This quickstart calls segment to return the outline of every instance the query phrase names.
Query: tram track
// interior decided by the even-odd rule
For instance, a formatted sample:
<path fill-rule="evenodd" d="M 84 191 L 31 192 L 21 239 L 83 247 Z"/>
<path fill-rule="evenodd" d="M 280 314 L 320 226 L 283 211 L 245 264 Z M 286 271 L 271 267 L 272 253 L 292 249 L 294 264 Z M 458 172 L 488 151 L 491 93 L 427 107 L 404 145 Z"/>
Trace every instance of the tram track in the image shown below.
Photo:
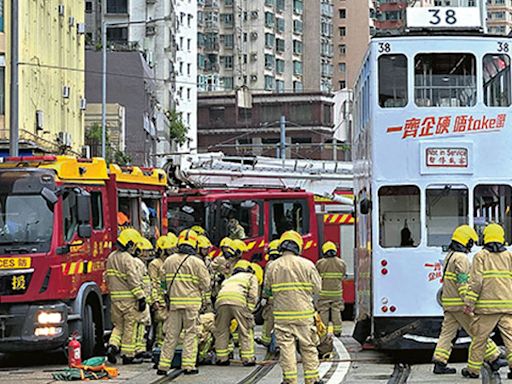
<path fill-rule="evenodd" d="M 408 364 L 402 363 L 398 363 L 396 364 L 395 364 L 393 372 L 387 383 L 388 384 L 403 384 L 407 383 L 407 381 L 410 375 L 411 371 L 411 366 Z"/>
<path fill-rule="evenodd" d="M 263 360 L 267 362 L 266 364 L 262 364 L 256 367 L 251 373 L 241 380 L 235 384 L 255 384 L 259 382 L 268 375 L 275 365 L 275 362 L 277 362 L 277 354 L 268 352 Z"/>

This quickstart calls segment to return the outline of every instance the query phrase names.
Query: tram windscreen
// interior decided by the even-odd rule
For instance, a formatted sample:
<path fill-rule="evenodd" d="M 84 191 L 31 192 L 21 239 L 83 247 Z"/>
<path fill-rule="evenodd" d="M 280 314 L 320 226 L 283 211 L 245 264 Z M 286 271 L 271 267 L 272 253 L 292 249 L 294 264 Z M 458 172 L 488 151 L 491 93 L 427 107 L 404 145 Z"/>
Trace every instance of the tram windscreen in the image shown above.
<path fill-rule="evenodd" d="M 381 55 L 379 58 L 379 105 L 383 108 L 395 108 L 404 107 L 407 103 L 408 99 L 407 90 L 407 59 L 405 55 L 398 54 L 394 55 Z"/>
<path fill-rule="evenodd" d="M 477 100 L 476 75 L 476 59 L 472 54 L 458 53 L 434 53 L 432 54 L 418 54 L 415 58 L 414 68 L 415 72 L 415 101 L 417 106 L 422 107 L 465 107 L 474 106 Z"/>
<path fill-rule="evenodd" d="M 426 212 L 427 246 L 437 246 L 442 247 L 450 244 L 453 230 L 459 226 L 468 223 L 468 189 L 463 186 L 440 185 L 427 188 L 426 193 Z"/>
<path fill-rule="evenodd" d="M 420 191 L 418 187 L 414 186 L 386 186 L 379 189 L 379 231 L 380 245 L 385 248 L 408 247 L 417 247 L 421 241 L 420 210 Z"/>
<path fill-rule="evenodd" d="M 505 230 L 505 237 L 507 244 L 511 245 L 512 239 L 512 188 L 507 185 L 477 185 L 474 190 L 474 223 L 476 231 L 481 235 L 486 225 L 493 222 L 502 225 Z"/>

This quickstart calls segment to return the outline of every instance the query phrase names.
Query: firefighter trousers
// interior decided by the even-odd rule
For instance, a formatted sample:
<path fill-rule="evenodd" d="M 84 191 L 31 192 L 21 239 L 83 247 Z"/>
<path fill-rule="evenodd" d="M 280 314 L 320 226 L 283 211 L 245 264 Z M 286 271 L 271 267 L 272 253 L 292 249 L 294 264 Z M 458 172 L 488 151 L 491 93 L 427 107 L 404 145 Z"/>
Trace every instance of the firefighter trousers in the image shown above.
<path fill-rule="evenodd" d="M 238 324 L 237 332 L 239 337 L 240 353 L 241 360 L 244 362 L 250 362 L 255 361 L 254 334 L 254 318 L 251 312 L 245 307 L 226 304 L 218 307 L 215 322 L 215 328 L 214 332 L 215 340 L 215 347 L 217 359 L 222 362 L 229 360 L 229 347 L 230 327 L 232 320 L 236 320 Z"/>
<path fill-rule="evenodd" d="M 481 314 L 475 315 L 472 326 L 473 339 L 469 349 L 468 368 L 472 373 L 479 373 L 483 363 L 487 340 L 497 325 L 499 329 L 507 352 L 507 359 L 510 367 L 512 367 L 512 314 L 495 313 L 497 314 Z"/>
<path fill-rule="evenodd" d="M 341 313 L 344 308 L 344 304 L 343 300 L 335 299 L 337 300 L 329 299 L 324 299 L 320 298 L 317 304 L 318 312 L 321 318 L 323 323 L 328 327 L 329 323 L 329 319 L 333 325 L 333 330 L 335 334 L 341 334 L 342 330 L 342 318 Z"/>
<path fill-rule="evenodd" d="M 113 301 L 111 307 L 111 316 L 113 325 L 113 329 L 110 337 L 109 344 L 116 347 L 121 350 L 121 355 L 128 357 L 135 357 L 136 343 L 137 329 L 139 313 L 136 307 L 137 304 L 134 300 L 133 302 Z"/>
<path fill-rule="evenodd" d="M 165 307 L 157 307 L 159 308 L 152 312 L 152 323 L 154 335 L 155 343 L 155 347 L 161 348 L 163 344 L 164 340 L 164 323 L 168 313 Z"/>
<path fill-rule="evenodd" d="M 298 341 L 299 350 L 302 360 L 304 371 L 305 384 L 311 384 L 319 380 L 319 361 L 317 348 L 319 341 L 316 329 L 313 323 L 309 324 L 292 324 L 276 322 L 274 328 L 277 343 L 280 350 L 280 357 L 279 361 L 282 371 L 283 379 L 283 383 L 288 384 L 297 384 L 298 380 L 298 375 L 296 355 L 296 342 Z"/>
<path fill-rule="evenodd" d="M 182 331 L 184 332 L 183 343 L 182 362 L 181 367 L 185 370 L 191 370 L 196 368 L 196 364 L 198 348 L 198 318 L 199 316 L 198 309 L 174 309 L 169 311 L 164 324 L 164 342 L 162 347 L 159 365 L 159 369 L 167 371 L 170 367 L 172 359 Z"/>
<path fill-rule="evenodd" d="M 262 329 L 262 335 L 261 339 L 264 344 L 270 345 L 271 341 L 272 333 L 274 327 L 273 306 L 271 303 L 267 303 L 262 311 L 262 317 L 264 321 Z"/>

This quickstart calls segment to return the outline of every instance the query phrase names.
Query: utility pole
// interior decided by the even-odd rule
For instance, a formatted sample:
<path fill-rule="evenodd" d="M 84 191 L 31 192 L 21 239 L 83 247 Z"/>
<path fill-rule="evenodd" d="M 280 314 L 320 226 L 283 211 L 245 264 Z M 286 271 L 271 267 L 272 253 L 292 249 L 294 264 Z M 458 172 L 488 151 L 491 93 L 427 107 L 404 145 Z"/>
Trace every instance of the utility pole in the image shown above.
<path fill-rule="evenodd" d="M 19 156 L 19 121 L 18 116 L 19 112 L 18 108 L 19 100 L 19 76 L 18 72 L 19 54 L 18 49 L 19 43 L 18 16 L 19 12 L 18 7 L 18 0 L 12 0 L 11 5 L 11 61 L 10 65 L 11 69 L 11 81 L 10 90 L 11 94 L 10 101 L 10 139 L 9 150 L 10 156 Z"/>
<path fill-rule="evenodd" d="M 102 2 L 102 21 L 101 25 L 102 43 L 102 123 L 102 140 L 101 144 L 102 152 L 102 158 L 106 159 L 106 125 L 107 91 L 107 31 L 107 27 L 105 18 L 106 10 L 106 2 Z"/>
<path fill-rule="evenodd" d="M 285 160 L 286 158 L 286 117 L 283 115 L 281 115 L 279 123 L 280 125 L 280 143 L 281 159 Z"/>

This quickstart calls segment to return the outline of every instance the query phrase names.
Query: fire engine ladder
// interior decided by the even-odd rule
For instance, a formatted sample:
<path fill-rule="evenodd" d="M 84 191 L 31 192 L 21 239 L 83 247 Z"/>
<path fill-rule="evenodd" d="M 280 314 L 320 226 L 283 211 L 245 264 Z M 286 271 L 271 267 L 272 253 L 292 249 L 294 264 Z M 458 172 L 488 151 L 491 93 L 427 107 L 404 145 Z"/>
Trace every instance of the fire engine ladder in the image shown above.
<path fill-rule="evenodd" d="M 339 196 L 334 196 L 334 192 L 338 189 L 353 189 L 353 179 L 352 164 L 348 162 L 343 162 L 308 160 L 298 160 L 292 159 L 286 160 L 264 157 L 238 157 L 226 156 L 221 152 L 198 154 L 182 155 L 179 166 L 175 168 L 175 177 L 182 182 L 194 188 L 221 188 L 226 189 L 251 188 L 276 188 L 299 189 L 305 190 L 319 196 L 330 197 L 342 204 L 353 204 L 352 200 Z"/>

